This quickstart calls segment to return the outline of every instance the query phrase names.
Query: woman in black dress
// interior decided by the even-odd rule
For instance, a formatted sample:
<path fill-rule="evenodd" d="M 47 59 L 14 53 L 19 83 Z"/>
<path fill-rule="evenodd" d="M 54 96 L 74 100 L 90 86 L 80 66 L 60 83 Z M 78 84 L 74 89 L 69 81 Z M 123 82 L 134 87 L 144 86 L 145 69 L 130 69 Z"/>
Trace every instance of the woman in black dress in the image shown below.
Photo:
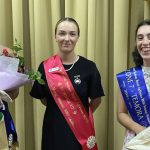
<path fill-rule="evenodd" d="M 80 34 L 79 24 L 73 19 L 71 18 L 63 18 L 57 22 L 55 30 L 55 37 L 59 47 L 58 58 L 59 56 L 63 67 L 71 82 L 84 108 L 86 113 L 89 115 L 89 106 L 91 109 L 93 113 L 101 102 L 101 96 L 104 96 L 103 88 L 102 88 L 100 75 L 95 63 L 81 56 L 75 54 L 74 49 L 75 46 Z M 42 150 L 81 150 L 82 147 L 66 120 L 53 97 L 54 97 L 49 87 L 48 81 L 46 75 L 44 64 L 44 60 L 39 66 L 38 70 L 42 73 L 42 77 L 45 81 L 44 86 L 35 81 L 31 91 L 30 95 L 35 98 L 40 99 L 43 104 L 46 105 L 46 109 L 44 117 L 43 125 L 42 138 Z M 80 123 L 79 119 L 76 123 Z M 57 66 L 54 70 L 53 71 L 57 70 Z"/>

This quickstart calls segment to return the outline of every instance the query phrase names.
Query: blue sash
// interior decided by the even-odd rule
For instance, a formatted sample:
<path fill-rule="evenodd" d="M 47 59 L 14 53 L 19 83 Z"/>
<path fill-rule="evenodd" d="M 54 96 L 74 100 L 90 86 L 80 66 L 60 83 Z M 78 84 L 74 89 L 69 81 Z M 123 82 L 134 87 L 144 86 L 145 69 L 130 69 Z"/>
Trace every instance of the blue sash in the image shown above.
<path fill-rule="evenodd" d="M 118 74 L 117 73 L 117 78 L 120 89 L 124 100 L 128 110 L 133 120 L 141 125 L 146 127 L 150 126 L 150 98 L 145 82 L 143 74 L 142 69 L 141 67 L 136 67 L 125 71 Z"/>
<path fill-rule="evenodd" d="M 0 105 L 0 112 L 4 115 L 4 119 L 5 123 L 7 136 L 9 148 L 10 147 L 12 146 L 12 144 L 16 144 L 17 142 L 17 135 L 16 131 L 12 118 L 8 109 L 7 103 L 5 102 L 1 102 Z"/>

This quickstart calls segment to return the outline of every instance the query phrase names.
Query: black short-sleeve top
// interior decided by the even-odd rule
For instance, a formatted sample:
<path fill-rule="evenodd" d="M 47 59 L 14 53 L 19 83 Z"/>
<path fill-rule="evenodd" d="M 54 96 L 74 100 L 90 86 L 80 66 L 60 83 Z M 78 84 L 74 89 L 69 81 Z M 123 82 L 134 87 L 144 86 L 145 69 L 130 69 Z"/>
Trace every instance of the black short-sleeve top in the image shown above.
<path fill-rule="evenodd" d="M 45 81 L 44 85 L 39 84 L 36 80 L 34 83 L 32 89 L 30 93 L 31 96 L 37 99 L 41 99 L 45 98 L 47 102 L 47 105 L 45 113 L 43 122 L 42 139 L 42 150 L 47 150 L 48 147 L 51 147 L 51 149 L 56 150 L 64 149 L 65 150 L 81 150 L 81 146 L 78 142 L 71 130 L 54 100 L 50 91 L 47 83 L 44 69 L 43 62 L 39 65 L 38 71 L 39 69 L 40 73 L 41 71 L 42 77 Z M 67 73 L 75 90 L 84 106 L 86 111 L 88 112 L 89 108 L 89 98 L 94 99 L 98 97 L 104 96 L 103 87 L 102 89 L 101 81 L 101 77 L 99 72 L 94 62 L 91 61 L 81 56 L 79 56 L 79 58 L 77 62 L 76 62 L 71 70 L 67 71 Z M 72 66 L 70 65 L 63 65 L 66 70 Z"/>
<path fill-rule="evenodd" d="M 76 62 L 74 66 L 71 70 L 67 71 L 67 73 L 72 83 L 75 90 L 80 98 L 82 102 L 86 109 L 88 106 L 88 98 L 94 99 L 98 97 L 104 96 L 104 93 L 101 82 L 101 77 L 99 72 L 97 68 L 95 63 L 81 56 L 80 56 L 78 61 Z M 42 75 L 42 78 L 45 80 L 46 84 L 44 85 L 39 84 L 36 80 L 34 83 L 32 89 L 30 93 L 31 96 L 37 99 L 41 99 L 46 98 L 47 102 L 47 106 L 48 108 L 50 104 L 51 106 L 51 100 L 53 100 L 52 96 L 47 84 L 46 78 L 44 69 L 43 62 L 39 65 L 38 71 L 40 71 Z M 65 70 L 66 69 L 70 67 L 70 65 L 64 65 Z"/>

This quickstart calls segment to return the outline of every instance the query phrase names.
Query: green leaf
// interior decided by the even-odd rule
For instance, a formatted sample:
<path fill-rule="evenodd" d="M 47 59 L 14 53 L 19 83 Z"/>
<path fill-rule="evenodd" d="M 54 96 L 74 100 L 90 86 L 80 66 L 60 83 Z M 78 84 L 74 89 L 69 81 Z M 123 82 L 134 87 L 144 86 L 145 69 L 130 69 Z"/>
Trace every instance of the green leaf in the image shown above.
<path fill-rule="evenodd" d="M 19 44 L 16 38 L 15 39 L 14 44 L 12 48 L 12 49 L 18 56 L 18 52 L 22 50 L 23 50 L 23 49 L 20 43 Z"/>
<path fill-rule="evenodd" d="M 22 49 L 23 51 L 23 49 L 20 43 L 19 44 L 16 38 L 15 38 L 13 47 L 12 48 L 13 51 L 17 59 L 18 57 L 19 61 L 19 67 L 24 69 L 25 63 L 25 61 L 23 57 L 22 56 L 21 57 L 19 53 Z M 45 84 L 45 82 L 42 78 L 41 80 L 41 73 L 38 71 L 34 72 L 36 71 L 30 70 L 32 71 L 29 71 L 26 73 L 29 77 L 29 79 L 35 81 L 36 80 L 41 84 Z"/>
<path fill-rule="evenodd" d="M 41 73 L 38 71 L 34 72 L 33 70 L 30 71 L 26 74 L 29 75 L 29 79 L 35 81 L 37 80 L 40 84 L 45 84 L 45 82 L 42 78 L 41 80 Z"/>
<path fill-rule="evenodd" d="M 16 52 L 16 53 L 22 50 L 22 47 L 19 45 L 14 45 L 12 48 L 12 50 Z"/>
<path fill-rule="evenodd" d="M 25 66 L 25 61 L 23 57 L 19 56 L 17 57 L 15 57 L 19 59 L 19 66 Z"/>
<path fill-rule="evenodd" d="M 46 82 L 42 79 L 38 79 L 40 80 L 37 80 L 39 84 L 44 85 L 45 83 Z"/>

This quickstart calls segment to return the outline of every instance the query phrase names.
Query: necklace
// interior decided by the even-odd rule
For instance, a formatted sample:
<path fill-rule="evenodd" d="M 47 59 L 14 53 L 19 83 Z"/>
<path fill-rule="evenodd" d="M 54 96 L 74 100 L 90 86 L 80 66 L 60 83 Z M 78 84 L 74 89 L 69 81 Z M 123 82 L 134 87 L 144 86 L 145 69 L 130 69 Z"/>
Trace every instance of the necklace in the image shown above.
<path fill-rule="evenodd" d="M 144 67 L 143 65 L 142 69 L 145 81 L 148 92 L 150 95 L 150 67 Z"/>
<path fill-rule="evenodd" d="M 150 67 L 143 67 L 145 66 L 142 67 L 143 73 L 147 78 L 150 78 Z"/>
<path fill-rule="evenodd" d="M 77 61 L 79 57 L 77 55 L 73 63 L 70 67 L 71 68 L 65 69 L 66 72 L 71 70 L 72 69 L 74 65 Z"/>

